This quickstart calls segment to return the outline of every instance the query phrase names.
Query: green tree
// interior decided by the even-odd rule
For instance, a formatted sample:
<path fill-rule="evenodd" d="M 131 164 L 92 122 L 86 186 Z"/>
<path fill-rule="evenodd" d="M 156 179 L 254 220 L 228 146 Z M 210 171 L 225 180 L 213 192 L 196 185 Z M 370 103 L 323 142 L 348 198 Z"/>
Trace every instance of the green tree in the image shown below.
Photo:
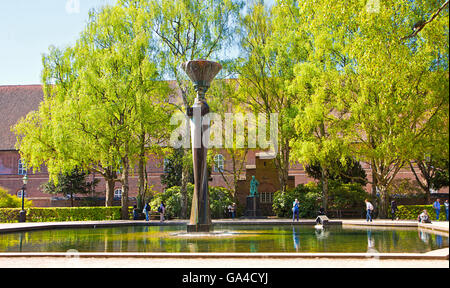
<path fill-rule="evenodd" d="M 372 169 L 371 184 L 381 197 L 380 215 L 386 218 L 389 200 L 388 188 L 398 173 L 422 148 L 431 146 L 430 135 L 448 135 L 448 131 L 442 130 L 448 125 L 442 125 L 442 118 L 448 120 L 448 19 L 448 7 L 418 34 L 411 38 L 403 38 L 413 30 L 417 19 L 426 19 L 428 15 L 438 8 L 439 4 L 423 1 L 405 1 L 394 2 L 379 1 L 379 7 L 368 7 L 364 1 L 348 1 L 340 3 L 333 3 L 333 9 L 329 9 L 330 5 L 329 1 L 316 2 L 312 5 L 299 5 L 305 24 L 304 28 L 310 36 L 314 51 L 313 66 L 321 68 L 312 79 L 318 82 L 316 86 L 326 90 L 334 103 L 324 115 L 334 121 L 325 124 L 325 128 L 336 133 L 329 133 L 331 141 L 341 142 L 338 150 L 370 165 Z M 297 78 L 301 82 L 304 74 L 298 73 Z M 313 114 L 314 107 L 306 116 Z M 448 141 L 444 149 L 448 152 Z"/>
<path fill-rule="evenodd" d="M 329 179 L 337 181 L 348 184 L 349 183 L 358 183 L 365 187 L 368 181 L 366 173 L 359 162 L 355 161 L 350 158 L 346 160 L 347 165 L 343 166 L 341 162 L 337 161 L 334 163 L 329 163 L 330 168 L 327 174 L 329 175 Z M 315 164 L 305 166 L 305 170 L 308 175 L 313 178 L 317 180 L 321 180 L 323 175 L 322 168 L 319 164 L 315 163 Z"/>
<path fill-rule="evenodd" d="M 161 175 L 161 184 L 165 186 L 166 188 L 170 188 L 174 186 L 182 186 L 182 174 L 184 165 L 183 161 L 185 160 L 183 148 L 179 148 L 177 149 L 173 149 L 172 153 L 167 156 L 164 160 L 164 174 Z M 194 181 L 193 176 L 193 170 L 188 174 L 191 176 L 188 182 L 193 184 Z M 192 164 L 190 169 L 190 170 L 194 169 Z M 186 160 L 192 160 L 191 158 Z"/>
<path fill-rule="evenodd" d="M 152 23 L 152 30 L 158 42 L 158 61 L 160 69 L 166 78 L 173 79 L 181 96 L 181 101 L 175 101 L 171 103 L 181 112 L 185 115 L 188 108 L 193 104 L 195 93 L 191 82 L 179 67 L 184 62 L 201 58 L 211 60 L 219 58 L 224 65 L 227 61 L 226 56 L 235 34 L 237 19 L 243 2 L 239 0 L 224 0 L 190 1 L 183 0 L 167 1 L 151 0 L 153 1 L 139 1 L 147 12 L 147 17 Z M 188 211 L 187 184 L 190 178 L 188 161 L 183 161 L 183 165 L 181 192 L 182 212 L 183 218 L 188 218 Z M 187 121 L 185 135 L 190 135 L 189 121 Z M 132 3 L 137 1 L 120 1 L 124 3 Z M 185 155 L 190 154 L 190 151 L 185 151 Z"/>
<path fill-rule="evenodd" d="M 295 104 L 298 98 L 290 90 L 287 84 L 294 80 L 294 64 L 306 60 L 306 54 L 303 48 L 304 42 L 302 38 L 297 36 L 293 27 L 298 26 L 298 19 L 291 9 L 295 4 L 289 6 L 277 5 L 268 10 L 260 1 L 248 6 L 248 13 L 241 18 L 240 25 L 240 42 L 241 54 L 235 67 L 238 75 L 240 100 L 248 105 L 251 111 L 256 114 L 261 113 L 267 115 L 278 114 L 278 126 L 270 128 L 277 132 L 277 143 L 271 147 L 275 156 L 275 164 L 277 169 L 282 192 L 287 189 L 291 147 L 289 143 L 296 135 L 292 125 L 292 121 L 296 114 Z"/>
<path fill-rule="evenodd" d="M 87 173 L 76 168 L 71 172 L 67 174 L 58 174 L 57 184 L 53 181 L 49 181 L 41 185 L 43 193 L 53 194 L 57 195 L 60 194 L 71 199 L 71 206 L 74 207 L 74 200 L 75 195 L 95 193 L 95 188 L 99 181 L 100 180 L 96 179 L 92 182 L 87 181 Z"/>
<path fill-rule="evenodd" d="M 64 50 L 51 49 L 50 54 L 43 59 L 44 68 L 43 76 L 45 99 L 39 110 L 29 115 L 15 127 L 18 138 L 18 148 L 29 162 L 30 167 L 38 167 L 45 163 L 53 180 L 61 173 L 66 173 L 77 167 L 98 172 L 104 176 L 107 184 L 107 205 L 109 207 L 115 180 L 122 183 L 122 218 L 128 219 L 128 206 L 129 176 L 133 169 L 135 163 L 143 158 L 142 148 L 155 150 L 160 149 L 159 142 L 171 132 L 165 125 L 168 121 L 170 110 L 166 100 L 169 92 L 166 82 L 162 82 L 153 58 L 154 51 L 151 45 L 152 34 L 145 17 L 144 11 L 134 6 L 125 7 L 117 6 L 107 6 L 98 12 L 92 12 L 87 26 L 74 47 L 70 47 Z"/>

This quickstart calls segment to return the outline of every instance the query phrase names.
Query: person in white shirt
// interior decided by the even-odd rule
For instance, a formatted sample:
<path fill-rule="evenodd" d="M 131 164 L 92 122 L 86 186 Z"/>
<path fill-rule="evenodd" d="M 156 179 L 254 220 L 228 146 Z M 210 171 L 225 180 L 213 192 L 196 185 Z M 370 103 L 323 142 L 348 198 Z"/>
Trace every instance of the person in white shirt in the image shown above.
<path fill-rule="evenodd" d="M 369 221 L 372 222 L 372 213 L 374 209 L 373 205 L 370 203 L 368 199 L 365 199 L 366 207 L 366 221 L 369 222 Z"/>

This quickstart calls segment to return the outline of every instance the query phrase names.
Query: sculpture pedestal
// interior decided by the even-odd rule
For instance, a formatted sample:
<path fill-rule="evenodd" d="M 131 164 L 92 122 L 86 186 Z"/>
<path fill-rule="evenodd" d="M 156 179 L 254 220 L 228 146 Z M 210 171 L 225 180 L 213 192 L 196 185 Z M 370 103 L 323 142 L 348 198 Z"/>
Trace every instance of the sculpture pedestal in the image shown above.
<path fill-rule="evenodd" d="M 244 218 L 265 218 L 267 217 L 263 217 L 262 214 L 260 207 L 260 200 L 259 196 L 248 196 L 246 202 L 246 207 L 244 215 L 243 219 Z"/>
<path fill-rule="evenodd" d="M 199 224 L 195 225 L 187 225 L 187 231 L 188 233 L 205 232 L 210 232 L 212 225 L 206 224 Z"/>

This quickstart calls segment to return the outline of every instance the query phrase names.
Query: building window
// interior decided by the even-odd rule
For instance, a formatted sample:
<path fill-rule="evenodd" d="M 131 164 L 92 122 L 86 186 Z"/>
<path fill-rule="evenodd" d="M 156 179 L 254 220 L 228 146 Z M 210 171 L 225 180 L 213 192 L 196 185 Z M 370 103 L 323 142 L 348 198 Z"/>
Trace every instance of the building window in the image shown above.
<path fill-rule="evenodd" d="M 116 189 L 114 192 L 114 198 L 117 199 L 121 199 L 122 195 L 122 189 L 118 188 L 120 189 Z"/>
<path fill-rule="evenodd" d="M 17 193 L 17 197 L 22 198 L 22 193 L 24 193 L 24 198 L 27 198 L 27 194 L 25 191 L 25 194 L 23 190 L 19 190 Z"/>
<path fill-rule="evenodd" d="M 215 162 L 214 168 L 214 172 L 223 172 L 224 170 L 224 159 L 223 155 L 219 154 L 214 157 L 214 164 Z"/>
<path fill-rule="evenodd" d="M 273 193 L 271 192 L 261 192 L 260 195 L 260 202 L 263 203 L 273 203 Z"/>
<path fill-rule="evenodd" d="M 169 159 L 165 158 L 163 160 L 163 171 L 164 173 L 168 173 L 167 169 L 169 168 L 170 164 L 171 164 Z"/>
<path fill-rule="evenodd" d="M 18 175 L 26 175 L 27 173 L 27 169 L 26 164 L 21 160 L 23 159 L 19 159 L 18 164 Z"/>

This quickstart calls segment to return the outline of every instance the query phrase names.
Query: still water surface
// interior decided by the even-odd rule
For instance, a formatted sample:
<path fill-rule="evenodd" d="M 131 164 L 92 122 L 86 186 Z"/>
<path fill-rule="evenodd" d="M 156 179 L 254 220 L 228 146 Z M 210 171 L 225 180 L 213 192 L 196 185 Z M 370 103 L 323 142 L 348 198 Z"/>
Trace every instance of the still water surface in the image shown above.
<path fill-rule="evenodd" d="M 339 252 L 356 253 L 360 252 L 383 253 L 422 253 L 437 249 L 449 247 L 449 237 L 438 235 L 413 228 L 394 229 L 390 228 L 351 228 L 336 226 L 331 226 L 319 231 L 311 226 L 219 226 L 215 225 L 213 230 L 220 235 L 212 236 L 184 236 L 185 226 L 175 226 L 154 227 L 146 226 L 132 226 L 111 228 L 50 230 L 0 234 L 0 252 L 65 252 L 75 250 L 79 252 L 144 252 L 197 253 L 214 252 L 218 253 L 233 252 L 295 252 L 310 253 Z"/>

